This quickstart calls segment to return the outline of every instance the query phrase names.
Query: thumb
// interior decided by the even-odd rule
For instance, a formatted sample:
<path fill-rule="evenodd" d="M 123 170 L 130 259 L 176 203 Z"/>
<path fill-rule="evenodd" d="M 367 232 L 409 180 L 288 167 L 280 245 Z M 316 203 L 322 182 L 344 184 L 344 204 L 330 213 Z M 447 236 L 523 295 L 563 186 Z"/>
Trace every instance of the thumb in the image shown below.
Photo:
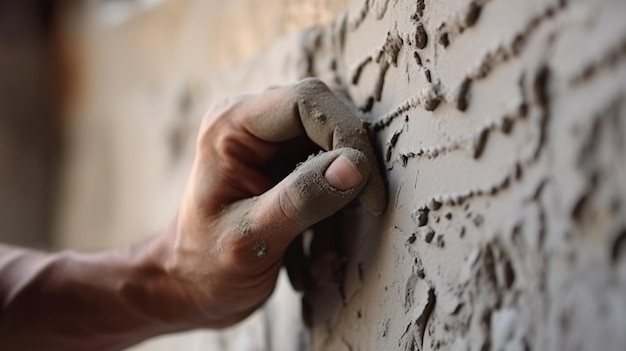
<path fill-rule="evenodd" d="M 260 197 L 253 221 L 265 228 L 274 228 L 273 233 L 286 247 L 295 236 L 307 228 L 341 209 L 357 196 L 369 178 L 371 167 L 364 153 L 353 148 L 341 148 L 316 155 L 297 167 L 295 171 L 274 187 Z"/>

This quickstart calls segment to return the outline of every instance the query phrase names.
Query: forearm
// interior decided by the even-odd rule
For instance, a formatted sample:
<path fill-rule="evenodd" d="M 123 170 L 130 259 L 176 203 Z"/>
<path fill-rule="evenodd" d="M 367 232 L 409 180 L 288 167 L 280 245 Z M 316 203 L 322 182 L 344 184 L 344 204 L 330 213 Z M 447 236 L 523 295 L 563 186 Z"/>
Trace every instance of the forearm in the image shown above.
<path fill-rule="evenodd" d="M 0 245 L 0 300 L 2 307 L 0 318 L 0 346 L 18 350 L 44 349 L 49 350 L 114 350 L 136 343 L 149 337 L 169 332 L 195 327 L 201 317 L 188 302 L 181 284 L 173 279 L 163 267 L 162 258 L 166 255 L 161 244 L 156 239 L 130 248 L 100 253 L 84 254 L 65 252 L 50 254 Z"/>

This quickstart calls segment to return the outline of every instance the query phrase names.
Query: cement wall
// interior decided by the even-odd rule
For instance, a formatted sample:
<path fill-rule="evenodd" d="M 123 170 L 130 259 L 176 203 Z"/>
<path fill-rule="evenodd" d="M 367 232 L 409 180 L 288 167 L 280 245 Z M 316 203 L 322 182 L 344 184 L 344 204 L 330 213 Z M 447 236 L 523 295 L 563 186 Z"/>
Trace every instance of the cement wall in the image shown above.
<path fill-rule="evenodd" d="M 159 229 L 170 218 L 186 176 L 198 121 L 209 102 L 230 94 L 259 91 L 269 85 L 286 83 L 309 75 L 343 85 L 373 129 L 389 186 L 389 208 L 377 219 L 354 206 L 316 227 L 310 244 L 302 312 L 308 333 L 300 320 L 300 297 L 291 291 L 284 277 L 268 305 L 240 326 L 225 332 L 197 332 L 141 345 L 137 350 L 199 349 L 240 350 L 619 350 L 626 348 L 626 202 L 626 60 L 626 2 L 615 0 L 452 0 L 446 1 L 354 0 L 348 12 L 340 15 L 331 23 L 280 40 L 262 54 L 235 67 L 225 68 L 199 42 L 201 12 L 167 1 L 163 7 L 113 29 L 95 30 L 93 40 L 80 41 L 94 56 L 83 61 L 95 66 L 106 52 L 134 52 L 137 60 L 88 72 L 107 72 L 101 77 L 84 78 L 86 95 L 75 104 L 77 144 L 85 137 L 93 149 L 80 151 L 68 173 L 85 186 L 68 192 L 60 244 L 89 247 L 121 244 Z M 142 32 L 156 15 L 171 28 Z M 110 217 L 87 220 L 98 213 L 93 199 Z M 127 77 L 125 84 L 113 83 L 113 74 Z M 94 155 L 102 155 L 88 166 L 80 166 Z M 169 41 L 147 39 L 171 36 Z"/>
<path fill-rule="evenodd" d="M 511 0 L 439 1 L 376 1 L 362 1 L 333 29 L 321 34 L 320 56 L 315 49 L 313 74 L 331 72 L 328 62 L 336 62 L 335 79 L 345 85 L 375 131 L 389 184 L 389 207 L 382 218 L 374 220 L 358 209 L 346 211 L 341 221 L 325 226 L 311 244 L 312 270 L 304 305 L 314 350 L 621 350 L 626 349 L 626 259 L 623 252 L 626 235 L 626 139 L 626 4 L 622 1 L 515 1 Z"/>

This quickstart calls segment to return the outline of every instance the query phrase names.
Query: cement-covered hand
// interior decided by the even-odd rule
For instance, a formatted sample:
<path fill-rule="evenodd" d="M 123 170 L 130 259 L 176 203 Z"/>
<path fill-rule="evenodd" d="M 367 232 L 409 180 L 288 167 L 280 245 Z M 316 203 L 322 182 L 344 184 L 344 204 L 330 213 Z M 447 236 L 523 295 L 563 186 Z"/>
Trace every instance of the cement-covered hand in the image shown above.
<path fill-rule="evenodd" d="M 333 214 L 360 194 L 365 207 L 378 214 L 385 208 L 386 196 L 373 151 L 362 123 L 318 80 L 305 80 L 294 85 L 269 91 L 262 94 L 229 99 L 213 107 L 204 119 L 197 141 L 196 157 L 177 216 L 161 235 L 131 247 L 95 253 L 58 252 L 53 254 L 0 244 L 0 344 L 5 350 L 117 350 L 160 334 L 203 327 L 224 327 L 243 319 L 264 302 L 273 290 L 286 248 L 298 234 L 318 221 Z M 324 150 L 294 169 L 297 160 L 302 160 L 311 150 L 311 140 Z"/>
<path fill-rule="evenodd" d="M 174 249 L 167 264 L 170 270 L 189 284 L 191 294 L 208 316 L 220 326 L 236 322 L 255 310 L 271 294 L 287 247 L 292 239 L 308 227 L 338 211 L 361 193 L 362 203 L 372 212 L 379 213 L 384 209 L 386 196 L 370 141 L 361 121 L 320 81 L 309 79 L 290 86 L 271 90 L 261 94 L 228 99 L 214 106 L 206 115 L 198 139 L 196 157 L 179 213 L 172 243 Z M 310 158 L 293 170 L 294 163 L 285 155 L 295 149 L 302 149 L 295 155 L 305 159 L 309 139 L 326 151 Z M 294 171 L 275 185 L 271 174 L 273 169 L 289 167 Z"/>

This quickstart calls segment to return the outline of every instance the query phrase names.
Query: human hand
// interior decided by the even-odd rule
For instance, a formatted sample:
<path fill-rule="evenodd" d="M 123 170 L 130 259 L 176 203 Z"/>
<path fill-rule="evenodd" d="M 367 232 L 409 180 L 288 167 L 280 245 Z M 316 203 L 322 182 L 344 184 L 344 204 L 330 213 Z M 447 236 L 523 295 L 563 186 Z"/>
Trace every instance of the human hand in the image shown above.
<path fill-rule="evenodd" d="M 257 95 L 243 96 L 222 101 L 210 109 L 203 121 L 197 142 L 196 156 L 173 230 L 161 239 L 167 248 L 163 257 L 167 271 L 180 282 L 185 299 L 200 313 L 199 322 L 208 327 L 225 327 L 245 318 L 263 303 L 273 291 L 286 248 L 297 235 L 315 223 L 333 214 L 359 195 L 364 206 L 375 214 L 382 213 L 386 204 L 386 191 L 377 168 L 376 158 L 363 123 L 319 80 L 307 79 L 290 86 L 276 89 Z M 303 158 L 302 152 L 310 152 L 310 140 L 325 151 L 310 158 L 293 170 L 293 155 Z M 287 168 L 294 171 L 275 185 L 275 170 Z"/>

